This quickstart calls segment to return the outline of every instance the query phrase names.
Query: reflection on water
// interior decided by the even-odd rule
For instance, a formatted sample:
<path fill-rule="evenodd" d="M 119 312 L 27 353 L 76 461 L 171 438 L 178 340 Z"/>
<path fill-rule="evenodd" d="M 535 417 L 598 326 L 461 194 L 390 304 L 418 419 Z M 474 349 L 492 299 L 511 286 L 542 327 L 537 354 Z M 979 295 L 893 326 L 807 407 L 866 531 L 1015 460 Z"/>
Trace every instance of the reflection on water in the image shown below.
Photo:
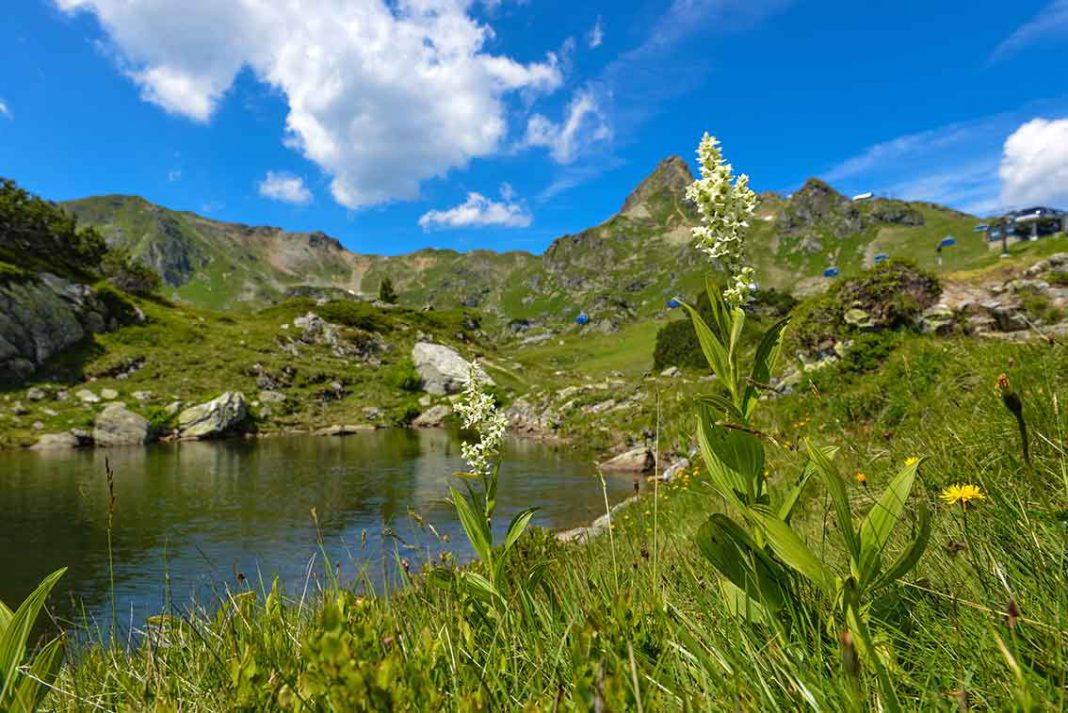
<path fill-rule="evenodd" d="M 259 572 L 267 583 L 277 574 L 291 593 L 303 589 L 309 569 L 320 573 L 320 551 L 310 511 L 314 506 L 327 555 L 341 566 L 342 580 L 354 581 L 362 569 L 376 586 L 388 578 L 397 555 L 414 561 L 447 548 L 462 559 L 467 556 L 465 540 L 445 497 L 452 474 L 462 469 L 457 441 L 443 431 L 388 430 L 344 438 L 290 437 L 258 440 L 171 444 L 140 448 L 44 453 L 16 452 L 0 454 L 0 601 L 18 603 L 46 573 L 64 565 L 70 569 L 57 587 L 56 610 L 69 618 L 80 601 L 90 615 L 104 623 L 110 616 L 106 524 L 108 503 L 103 460 L 108 457 L 115 473 L 114 564 L 120 621 L 137 624 L 165 607 L 168 575 L 171 600 L 180 607 L 234 582 L 239 571 L 255 583 Z M 516 510 L 533 504 L 541 508 L 534 523 L 556 528 L 573 526 L 595 518 L 604 508 L 600 483 L 591 466 L 543 443 L 512 441 L 502 472 L 496 521 L 502 530 Z M 450 539 L 446 545 L 414 523 L 408 512 L 412 509 Z M 620 500 L 631 486 L 629 478 L 608 480 L 609 499 Z"/>

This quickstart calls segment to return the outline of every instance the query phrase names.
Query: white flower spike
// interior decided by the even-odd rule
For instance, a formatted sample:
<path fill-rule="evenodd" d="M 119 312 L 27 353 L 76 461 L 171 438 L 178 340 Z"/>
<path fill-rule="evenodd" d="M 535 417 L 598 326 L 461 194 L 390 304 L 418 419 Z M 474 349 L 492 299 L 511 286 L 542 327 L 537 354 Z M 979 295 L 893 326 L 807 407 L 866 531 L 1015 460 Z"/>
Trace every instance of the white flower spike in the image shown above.
<path fill-rule="evenodd" d="M 705 133 L 697 150 L 702 176 L 687 188 L 687 198 L 695 204 L 702 219 L 702 225 L 694 228 L 693 233 L 697 246 L 723 265 L 734 283 L 724 291 L 724 299 L 735 306 L 744 303 L 754 288 L 754 270 L 744 263 L 744 237 L 749 225 L 749 219 L 756 207 L 757 196 L 748 186 L 748 176 L 743 174 L 732 180 L 732 166 L 724 160 L 717 139 Z"/>

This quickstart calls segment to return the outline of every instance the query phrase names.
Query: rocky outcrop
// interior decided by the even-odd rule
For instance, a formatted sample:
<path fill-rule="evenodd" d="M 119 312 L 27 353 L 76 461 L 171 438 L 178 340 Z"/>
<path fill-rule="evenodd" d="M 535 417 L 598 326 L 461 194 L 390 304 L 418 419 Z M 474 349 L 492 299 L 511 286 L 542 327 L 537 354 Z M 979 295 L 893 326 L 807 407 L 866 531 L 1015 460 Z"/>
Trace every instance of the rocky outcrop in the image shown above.
<path fill-rule="evenodd" d="M 98 447 L 106 447 L 143 444 L 151 441 L 151 428 L 148 420 L 136 413 L 129 411 L 123 403 L 111 403 L 97 415 L 94 423 L 93 440 Z"/>
<path fill-rule="evenodd" d="M 120 315 L 88 286 L 46 273 L 38 273 L 35 277 L 0 284 L 0 380 L 14 382 L 26 379 L 50 358 L 95 333 L 111 330 L 132 319 L 144 319 L 132 305 L 128 305 L 130 314 Z"/>
<path fill-rule="evenodd" d="M 456 351 L 448 346 L 426 342 L 419 342 L 414 345 L 411 355 L 416 370 L 422 381 L 423 390 L 431 394 L 440 395 L 459 393 L 468 382 L 471 364 L 460 356 Z M 479 374 L 486 382 L 493 383 L 483 371 Z"/>
<path fill-rule="evenodd" d="M 30 449 L 36 451 L 68 450 L 80 447 L 82 445 L 78 437 L 68 431 L 64 433 L 55 433 L 43 435 Z"/>
<path fill-rule="evenodd" d="M 248 425 L 248 406 L 244 395 L 239 392 L 226 392 L 211 401 L 187 408 L 179 413 L 177 429 L 180 437 L 185 438 L 205 439 L 222 437 L 240 432 Z"/>

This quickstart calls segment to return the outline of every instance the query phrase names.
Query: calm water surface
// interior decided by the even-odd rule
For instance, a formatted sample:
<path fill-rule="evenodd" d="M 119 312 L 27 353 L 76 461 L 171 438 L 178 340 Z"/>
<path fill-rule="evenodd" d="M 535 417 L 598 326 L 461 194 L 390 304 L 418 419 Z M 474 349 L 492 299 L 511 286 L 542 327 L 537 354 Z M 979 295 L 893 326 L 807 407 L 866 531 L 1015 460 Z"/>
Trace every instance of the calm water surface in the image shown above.
<path fill-rule="evenodd" d="M 103 625 L 110 619 L 105 456 L 116 474 L 113 552 L 120 625 L 139 627 L 146 617 L 164 610 L 169 586 L 171 602 L 180 609 L 197 602 L 209 605 L 227 586 L 234 589 L 279 577 L 292 595 L 322 576 L 322 559 L 310 510 L 315 507 L 325 549 L 347 583 L 369 579 L 377 588 L 395 579 L 396 557 L 417 561 L 446 549 L 463 560 L 470 554 L 451 507 L 443 501 L 455 472 L 462 469 L 457 440 L 443 431 L 388 430 L 342 438 L 294 437 L 241 441 L 170 444 L 139 448 L 49 453 L 0 452 L 0 599 L 10 604 L 20 601 L 46 573 L 62 566 L 70 568 L 55 590 L 52 607 L 61 618 L 74 619 L 81 610 Z M 541 507 L 534 523 L 554 528 L 582 525 L 604 511 L 602 488 L 590 463 L 549 445 L 518 441 L 510 443 L 502 472 L 496 522 L 503 531 L 514 512 L 530 505 Z M 618 501 L 633 487 L 630 477 L 608 479 L 608 499 Z M 450 539 L 445 543 L 418 525 L 411 511 Z M 249 580 L 239 586 L 238 572 Z"/>

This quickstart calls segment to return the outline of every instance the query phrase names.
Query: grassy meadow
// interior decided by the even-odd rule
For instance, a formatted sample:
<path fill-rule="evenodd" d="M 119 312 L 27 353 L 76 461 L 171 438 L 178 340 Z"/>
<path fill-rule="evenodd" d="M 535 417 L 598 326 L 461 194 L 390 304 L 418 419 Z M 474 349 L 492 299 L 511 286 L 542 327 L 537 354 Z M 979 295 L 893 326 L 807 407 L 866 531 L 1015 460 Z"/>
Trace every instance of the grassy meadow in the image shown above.
<path fill-rule="evenodd" d="M 723 506 L 703 467 L 693 467 L 671 484 L 648 485 L 637 502 L 616 517 L 610 533 L 584 544 L 560 544 L 550 533 L 534 532 L 520 540 L 506 606 L 488 610 L 476 606 L 457 588 L 428 582 L 427 572 L 412 572 L 409 582 L 388 596 L 366 597 L 334 585 L 302 594 L 235 582 L 220 610 L 191 616 L 176 610 L 153 620 L 134 649 L 104 644 L 73 649 L 46 705 L 53 710 L 711 710 L 857 710 L 882 705 L 871 671 L 851 665 L 833 605 L 818 589 L 797 582 L 802 611 L 791 612 L 788 635 L 731 614 L 715 584 L 716 574 L 693 541 L 699 524 Z M 826 370 L 800 393 L 764 403 L 757 428 L 766 435 L 768 482 L 795 480 L 806 460 L 797 444 L 806 438 L 841 448 L 836 461 L 856 510 L 863 513 L 906 457 L 923 457 L 912 503 L 903 517 L 914 528 L 915 503 L 928 502 L 934 513 L 930 543 L 917 568 L 873 603 L 878 648 L 903 707 L 918 710 L 1060 710 L 1068 703 L 1068 456 L 1064 448 L 1068 419 L 1059 400 L 1068 379 L 1068 355 L 1062 345 L 917 338 L 902 342 L 878 372 L 855 375 Z M 833 531 L 838 527 L 822 485 L 810 482 L 793 526 L 830 567 L 841 568 L 844 556 Z M 1030 433 L 1032 467 L 1023 460 L 1017 426 L 994 386 L 1003 372 L 1020 396 Z M 940 489 L 958 482 L 979 485 L 987 497 L 969 510 L 939 502 Z M 534 562 L 546 567 L 540 585 L 520 597 L 519 577 Z"/>

